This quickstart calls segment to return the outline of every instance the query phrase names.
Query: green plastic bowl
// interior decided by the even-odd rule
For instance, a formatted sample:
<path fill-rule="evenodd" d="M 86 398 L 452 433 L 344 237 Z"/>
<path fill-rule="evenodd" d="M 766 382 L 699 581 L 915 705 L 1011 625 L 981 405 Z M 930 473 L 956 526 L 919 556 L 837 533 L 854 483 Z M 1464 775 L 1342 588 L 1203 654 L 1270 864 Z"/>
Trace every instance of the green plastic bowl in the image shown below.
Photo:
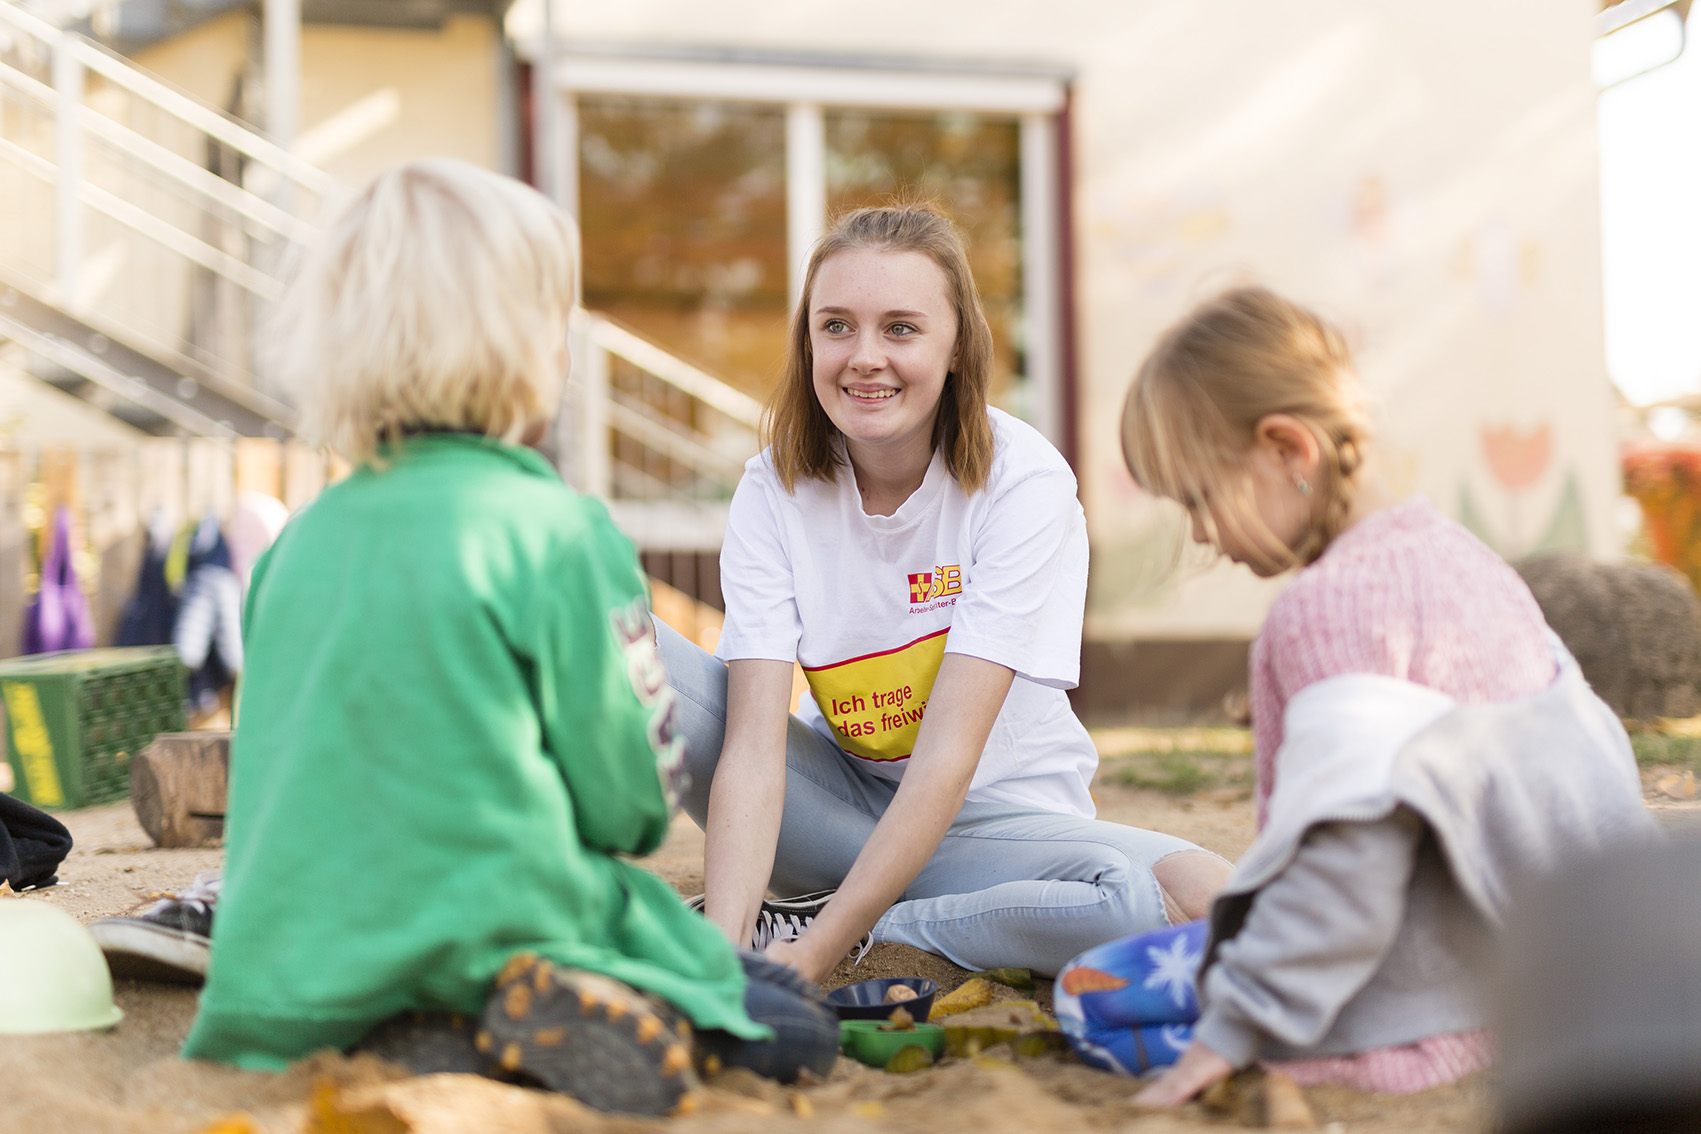
<path fill-rule="evenodd" d="M 123 1015 L 114 1003 L 110 971 L 101 950 L 88 930 L 69 914 L 42 902 L 26 899 L 0 900 L 0 1019 L 0 1034 L 31 1034 L 98 1029 L 115 1025 Z"/>
<path fill-rule="evenodd" d="M 884 1068 L 894 1054 L 906 1046 L 917 1045 L 924 1047 L 936 1058 L 945 1051 L 945 1032 L 941 1024 L 917 1023 L 912 1031 L 883 1030 L 884 1021 L 864 1020 L 845 1020 L 840 1022 L 840 1046 L 843 1053 L 867 1065 Z"/>

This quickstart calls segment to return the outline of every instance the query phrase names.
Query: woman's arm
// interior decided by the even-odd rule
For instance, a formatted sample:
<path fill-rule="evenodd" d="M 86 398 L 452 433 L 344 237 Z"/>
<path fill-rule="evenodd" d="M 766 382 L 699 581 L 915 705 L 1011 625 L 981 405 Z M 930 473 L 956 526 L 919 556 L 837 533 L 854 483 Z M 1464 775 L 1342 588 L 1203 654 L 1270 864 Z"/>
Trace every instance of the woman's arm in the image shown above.
<path fill-rule="evenodd" d="M 747 946 L 772 871 L 785 798 L 786 767 L 785 750 L 793 676 L 792 663 L 770 660 L 736 660 L 729 662 L 725 740 L 710 789 L 705 848 L 705 913 L 737 946 Z"/>
<path fill-rule="evenodd" d="M 1012 669 L 968 655 L 947 653 L 941 663 L 908 765 L 894 797 L 832 900 L 798 940 L 770 945 L 768 955 L 794 967 L 811 980 L 821 981 L 900 896 L 933 855 L 961 808 L 985 744 L 1014 677 Z M 777 836 L 778 804 L 766 836 L 767 863 Z M 722 787 L 717 774 L 715 792 Z M 714 816 L 711 797 L 711 832 Z"/>

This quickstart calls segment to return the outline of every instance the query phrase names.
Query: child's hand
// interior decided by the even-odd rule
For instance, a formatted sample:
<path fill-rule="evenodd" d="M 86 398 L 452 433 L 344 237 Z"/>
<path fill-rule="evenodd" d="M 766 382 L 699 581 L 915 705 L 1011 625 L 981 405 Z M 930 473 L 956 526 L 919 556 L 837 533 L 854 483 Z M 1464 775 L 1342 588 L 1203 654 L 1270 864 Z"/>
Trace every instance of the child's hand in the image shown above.
<path fill-rule="evenodd" d="M 812 980 L 818 979 L 804 970 L 805 958 L 797 940 L 788 940 L 776 941 L 768 945 L 763 954 L 767 959 L 786 965 L 804 974 Z"/>
<path fill-rule="evenodd" d="M 1155 1081 L 1136 1094 L 1131 1100 L 1135 1106 L 1158 1107 L 1171 1107 L 1183 1104 L 1207 1088 L 1231 1075 L 1235 1069 L 1224 1058 L 1202 1043 L 1194 1041 L 1176 1062 Z"/>

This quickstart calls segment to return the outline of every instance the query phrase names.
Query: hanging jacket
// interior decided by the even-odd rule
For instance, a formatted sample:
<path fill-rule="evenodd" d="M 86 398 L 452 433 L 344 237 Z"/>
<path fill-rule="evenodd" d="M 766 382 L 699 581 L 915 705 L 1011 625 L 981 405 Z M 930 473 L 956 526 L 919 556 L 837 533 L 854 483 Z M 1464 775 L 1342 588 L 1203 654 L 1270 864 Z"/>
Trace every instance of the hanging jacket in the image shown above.
<path fill-rule="evenodd" d="M 41 565 L 39 590 L 28 605 L 23 622 L 22 654 L 32 654 L 93 647 L 95 639 L 93 621 L 88 602 L 77 580 L 71 556 L 71 515 L 67 506 L 61 505 L 55 510 L 49 550 Z"/>
<path fill-rule="evenodd" d="M 172 533 L 159 516 L 149 525 L 147 546 L 142 557 L 134 592 L 123 612 L 115 643 L 121 646 L 166 645 L 172 644 L 179 602 L 166 578 L 166 560 L 172 546 Z"/>
<path fill-rule="evenodd" d="M 190 545 L 185 578 L 179 601 L 172 641 L 190 673 L 190 699 L 203 711 L 216 703 L 217 693 L 241 672 L 243 661 L 241 634 L 241 582 L 231 568 L 229 551 L 215 516 L 208 514 L 199 524 Z"/>

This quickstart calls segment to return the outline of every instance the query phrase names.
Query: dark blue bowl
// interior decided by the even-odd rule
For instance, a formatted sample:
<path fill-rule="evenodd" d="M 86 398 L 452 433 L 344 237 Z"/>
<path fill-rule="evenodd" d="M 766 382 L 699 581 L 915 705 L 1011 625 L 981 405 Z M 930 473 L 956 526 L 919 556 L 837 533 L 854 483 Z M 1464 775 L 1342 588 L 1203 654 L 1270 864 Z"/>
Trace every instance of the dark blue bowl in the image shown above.
<path fill-rule="evenodd" d="M 840 1019 L 885 1020 L 895 1009 L 902 1007 L 918 1022 L 926 1021 L 938 989 L 936 981 L 924 978 L 888 978 L 862 981 L 841 987 L 826 994 L 827 1000 L 835 1009 Z M 895 1003 L 885 1001 L 887 990 L 894 986 L 907 986 L 916 992 L 916 998 Z"/>

